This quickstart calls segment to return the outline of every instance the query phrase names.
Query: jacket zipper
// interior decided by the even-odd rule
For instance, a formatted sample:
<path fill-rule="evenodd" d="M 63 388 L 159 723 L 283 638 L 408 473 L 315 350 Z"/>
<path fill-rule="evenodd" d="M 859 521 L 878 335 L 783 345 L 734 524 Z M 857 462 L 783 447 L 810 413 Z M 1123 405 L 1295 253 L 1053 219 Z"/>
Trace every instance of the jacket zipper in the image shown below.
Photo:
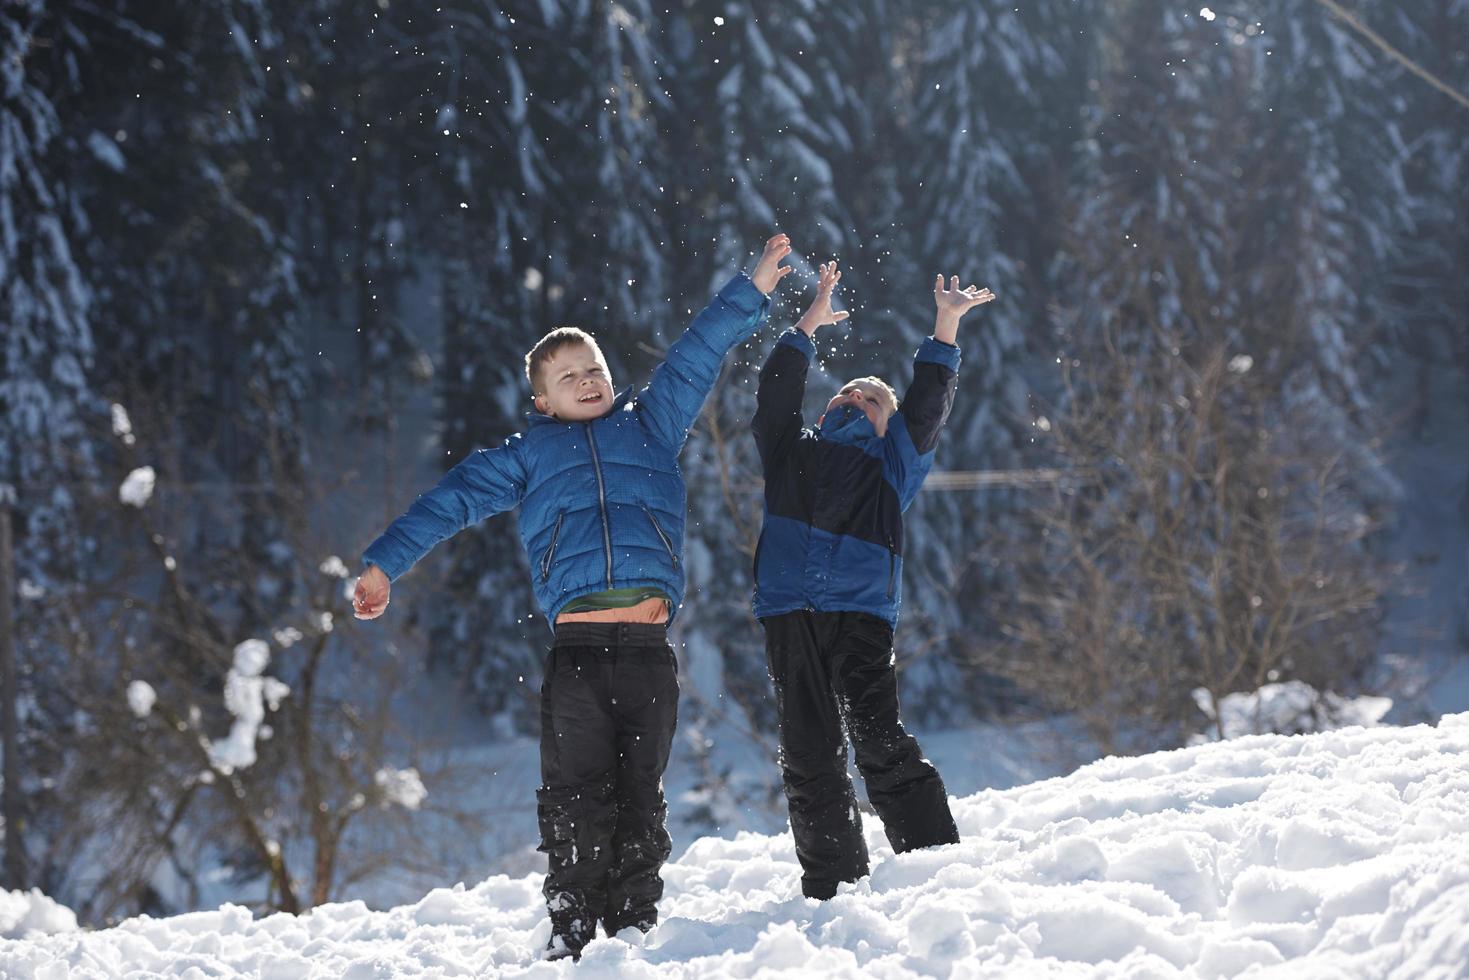
<path fill-rule="evenodd" d="M 671 540 L 662 529 L 656 517 L 646 503 L 642 503 L 641 505 L 648 517 L 667 552 L 675 568 L 679 568 L 680 560 L 674 550 Z"/>
<path fill-rule="evenodd" d="M 543 584 L 548 578 L 556 547 L 560 528 L 564 519 L 564 514 L 559 514 L 554 526 L 550 543 L 541 564 L 541 580 Z"/>
<path fill-rule="evenodd" d="M 607 509 L 606 491 L 595 438 L 591 422 L 585 423 L 598 488 L 606 559 L 606 577 L 608 590 L 613 587 L 613 555 L 610 537 L 610 527 Z"/>

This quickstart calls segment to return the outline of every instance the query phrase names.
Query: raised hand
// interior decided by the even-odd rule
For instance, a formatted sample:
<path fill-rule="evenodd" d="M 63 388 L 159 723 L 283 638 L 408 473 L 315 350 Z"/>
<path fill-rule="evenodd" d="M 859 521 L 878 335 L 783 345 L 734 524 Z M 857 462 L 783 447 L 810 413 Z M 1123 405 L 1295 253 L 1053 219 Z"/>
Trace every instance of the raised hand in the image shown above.
<path fill-rule="evenodd" d="M 945 288 L 943 275 L 938 275 L 935 280 L 934 295 L 937 308 L 940 313 L 951 313 L 959 317 L 974 307 L 992 301 L 996 297 L 988 288 L 980 289 L 972 285 L 959 289 L 959 276 L 952 276 L 949 288 Z"/>
<path fill-rule="evenodd" d="M 822 264 L 818 271 L 818 287 L 816 297 L 795 326 L 812 337 L 820 326 L 834 324 L 849 317 L 849 311 L 832 311 L 831 300 L 832 293 L 842 274 L 837 268 L 837 262 L 834 258 L 831 262 Z"/>
<path fill-rule="evenodd" d="M 789 266 L 779 266 L 779 262 L 792 252 L 789 237 L 782 233 L 771 237 L 766 243 L 761 257 L 751 277 L 754 284 L 762 293 L 769 295 L 776 287 L 781 279 L 793 269 Z"/>
<path fill-rule="evenodd" d="M 355 618 L 367 620 L 376 618 L 384 612 L 389 602 L 390 582 L 385 573 L 375 565 L 369 565 L 357 581 L 354 591 L 353 606 Z"/>
<path fill-rule="evenodd" d="M 952 276 L 946 290 L 943 275 L 937 275 L 934 287 L 934 297 L 937 310 L 934 338 L 945 343 L 953 344 L 956 338 L 959 321 L 969 310 L 994 300 L 996 296 L 988 288 L 980 289 L 973 285 L 959 289 L 959 276 Z"/>

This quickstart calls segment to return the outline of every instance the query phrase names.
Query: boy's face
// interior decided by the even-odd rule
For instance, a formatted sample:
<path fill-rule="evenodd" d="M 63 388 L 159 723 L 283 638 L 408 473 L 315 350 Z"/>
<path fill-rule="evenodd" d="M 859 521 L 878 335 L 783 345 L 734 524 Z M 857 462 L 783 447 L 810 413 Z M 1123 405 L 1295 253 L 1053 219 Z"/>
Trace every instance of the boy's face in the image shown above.
<path fill-rule="evenodd" d="M 849 405 L 865 412 L 879 438 L 884 436 L 892 411 L 888 406 L 887 393 L 876 385 L 866 381 L 858 380 L 847 383 L 834 398 L 830 400 L 822 416 L 840 407 Z"/>
<path fill-rule="evenodd" d="M 571 343 L 558 349 L 543 365 L 540 373 L 541 391 L 534 396 L 535 407 L 542 413 L 566 422 L 585 421 L 601 417 L 611 410 L 614 397 L 609 370 L 599 351 L 583 343 Z"/>

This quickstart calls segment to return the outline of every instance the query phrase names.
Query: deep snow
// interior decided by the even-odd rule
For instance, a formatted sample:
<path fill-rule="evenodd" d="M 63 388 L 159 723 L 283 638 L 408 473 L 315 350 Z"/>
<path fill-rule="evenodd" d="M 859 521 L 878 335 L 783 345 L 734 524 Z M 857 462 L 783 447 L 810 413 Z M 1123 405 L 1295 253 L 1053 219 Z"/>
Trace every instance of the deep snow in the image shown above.
<path fill-rule="evenodd" d="M 854 977 L 1280 977 L 1444 978 L 1469 976 L 1469 713 L 1428 726 L 1342 730 L 1307 736 L 1254 736 L 1139 757 L 1103 759 L 1067 776 L 955 800 L 961 844 L 894 856 L 875 821 L 868 822 L 874 874 L 823 905 L 801 898 L 790 838 L 752 834 L 698 840 L 668 869 L 662 923 L 645 940 L 598 939 L 577 965 L 538 961 L 548 933 L 536 874 L 434 890 L 417 903 L 374 913 L 359 901 L 324 906 L 300 917 L 280 914 L 258 919 L 238 905 L 164 919 L 134 918 L 106 931 L 80 932 L 44 898 L 12 894 L 0 901 L 0 925 L 13 939 L 0 941 L 0 970 L 5 977 L 252 976 L 272 978 L 430 976 L 697 977 L 811 975 Z"/>

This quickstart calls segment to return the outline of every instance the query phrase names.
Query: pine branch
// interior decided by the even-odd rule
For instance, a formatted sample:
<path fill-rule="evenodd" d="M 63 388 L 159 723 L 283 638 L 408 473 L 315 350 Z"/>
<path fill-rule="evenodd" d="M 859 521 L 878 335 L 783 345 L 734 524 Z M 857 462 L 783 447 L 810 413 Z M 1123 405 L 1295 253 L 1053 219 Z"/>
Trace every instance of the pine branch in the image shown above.
<path fill-rule="evenodd" d="M 1458 91 L 1409 58 L 1334 0 L 1316 0 L 1325 8 L 1365 37 L 1412 72 L 1464 107 L 1469 109 L 1469 97 Z"/>

